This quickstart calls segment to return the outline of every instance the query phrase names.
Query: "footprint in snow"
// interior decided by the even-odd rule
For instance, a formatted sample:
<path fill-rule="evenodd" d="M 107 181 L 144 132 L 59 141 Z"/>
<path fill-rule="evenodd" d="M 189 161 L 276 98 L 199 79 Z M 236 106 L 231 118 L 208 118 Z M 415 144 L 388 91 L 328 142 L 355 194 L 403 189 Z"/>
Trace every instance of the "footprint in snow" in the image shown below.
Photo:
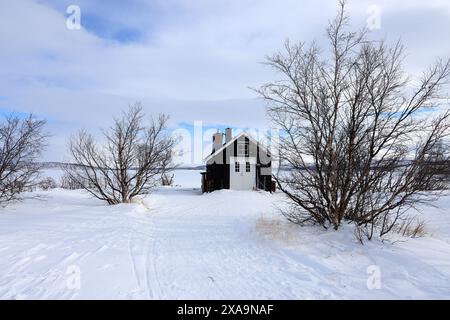
<path fill-rule="evenodd" d="M 48 257 L 45 255 L 41 255 L 37 257 L 33 260 L 37 261 L 40 261 L 45 259 Z"/>
<path fill-rule="evenodd" d="M 115 264 L 108 264 L 98 267 L 99 271 L 100 270 L 110 269 L 115 267 Z"/>
<path fill-rule="evenodd" d="M 63 263 L 72 262 L 78 258 L 79 257 L 81 256 L 76 252 L 74 252 L 62 260 Z"/>

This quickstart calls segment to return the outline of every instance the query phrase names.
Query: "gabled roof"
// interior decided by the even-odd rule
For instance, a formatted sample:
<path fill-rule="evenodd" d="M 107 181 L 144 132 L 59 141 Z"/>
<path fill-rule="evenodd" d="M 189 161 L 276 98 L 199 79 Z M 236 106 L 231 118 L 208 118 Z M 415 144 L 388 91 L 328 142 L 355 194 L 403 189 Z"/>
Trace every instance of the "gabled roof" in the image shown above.
<path fill-rule="evenodd" d="M 247 137 L 248 139 L 266 151 L 266 153 L 268 153 L 268 149 L 263 144 L 259 142 L 246 132 L 242 132 L 228 142 L 223 145 L 217 150 L 216 150 L 211 154 L 207 156 L 204 160 L 206 162 L 208 161 L 217 154 L 218 154 L 228 147 L 230 145 L 236 140 L 242 137 L 243 136 Z"/>

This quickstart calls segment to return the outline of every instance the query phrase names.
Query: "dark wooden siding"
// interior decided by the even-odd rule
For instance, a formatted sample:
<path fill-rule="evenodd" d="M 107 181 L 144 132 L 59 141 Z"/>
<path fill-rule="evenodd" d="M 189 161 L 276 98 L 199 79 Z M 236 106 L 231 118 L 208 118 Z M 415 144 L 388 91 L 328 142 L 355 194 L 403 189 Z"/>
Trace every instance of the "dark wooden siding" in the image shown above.
<path fill-rule="evenodd" d="M 255 183 L 257 188 L 266 191 L 271 191 L 272 187 L 271 170 L 271 159 L 270 154 L 260 154 L 260 149 L 259 144 L 255 144 L 248 137 L 244 136 L 239 139 L 235 139 L 231 145 L 221 151 L 220 154 L 214 155 L 214 158 L 209 161 L 206 166 L 207 169 L 205 179 L 211 181 L 213 190 L 207 190 L 210 191 L 225 189 L 229 189 L 230 185 L 230 165 L 235 165 L 230 162 L 230 157 L 237 155 L 237 151 L 238 141 L 242 142 L 245 141 L 249 146 L 249 153 L 247 157 L 256 157 L 256 179 Z"/>

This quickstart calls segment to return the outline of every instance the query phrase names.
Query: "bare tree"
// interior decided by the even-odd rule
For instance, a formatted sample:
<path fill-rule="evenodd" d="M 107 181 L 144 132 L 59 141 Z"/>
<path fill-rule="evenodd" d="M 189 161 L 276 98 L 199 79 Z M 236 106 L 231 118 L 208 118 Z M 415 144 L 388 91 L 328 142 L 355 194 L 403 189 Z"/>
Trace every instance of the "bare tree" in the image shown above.
<path fill-rule="evenodd" d="M 93 136 L 84 131 L 82 131 L 70 141 L 69 150 L 75 164 L 74 166 L 66 166 L 65 170 L 68 177 L 74 184 L 79 185 L 97 198 L 105 201 L 109 204 L 128 203 L 136 196 L 147 193 L 159 183 L 161 175 L 171 169 L 172 156 L 175 140 L 166 133 L 168 117 L 161 114 L 157 120 L 152 120 L 148 126 L 143 125 L 144 114 L 140 105 L 136 105 L 130 107 L 128 111 L 124 113 L 121 119 L 116 119 L 112 127 L 103 132 L 106 141 L 104 145 L 98 145 Z"/>
<path fill-rule="evenodd" d="M 41 189 L 45 191 L 51 190 L 57 188 L 57 185 L 55 180 L 51 177 L 47 177 L 40 181 L 39 180 L 38 187 Z"/>
<path fill-rule="evenodd" d="M 164 172 L 161 176 L 161 185 L 164 186 L 173 186 L 174 180 L 174 174 L 169 174 L 166 172 Z"/>
<path fill-rule="evenodd" d="M 450 180 L 450 149 L 448 144 L 441 141 L 434 146 L 427 157 L 426 164 L 427 165 L 426 170 L 436 173 L 432 179 L 438 179 L 438 183 L 434 184 L 430 184 L 431 187 L 443 189 L 448 189 Z"/>
<path fill-rule="evenodd" d="M 433 156 L 433 151 L 449 133 L 449 111 L 433 118 L 425 117 L 427 109 L 438 106 L 441 90 L 450 73 L 450 60 L 440 60 L 425 72 L 417 84 L 412 84 L 402 69 L 404 48 L 400 43 L 389 45 L 383 41 L 368 41 L 366 29 L 356 32 L 348 31 L 349 20 L 345 13 L 345 4 L 343 0 L 337 17 L 328 24 L 327 35 L 330 50 L 328 54 L 316 45 L 286 43 L 285 52 L 276 54 L 266 62 L 283 76 L 279 81 L 267 84 L 257 90 L 269 105 L 268 111 L 275 124 L 281 128 L 280 148 L 280 161 L 293 169 L 288 171 L 281 171 L 274 177 L 281 191 L 287 195 L 292 208 L 283 212 L 290 221 L 301 224 L 308 222 L 317 223 L 326 228 L 332 227 L 337 230 L 344 220 L 356 223 L 359 240 L 366 237 L 370 240 L 376 230 L 381 236 L 391 231 L 398 221 L 407 217 L 406 210 L 419 204 L 435 199 L 437 192 L 429 192 L 424 190 L 441 190 L 444 186 L 444 181 L 437 170 L 430 170 L 429 161 Z"/>
<path fill-rule="evenodd" d="M 46 135 L 43 131 L 45 121 L 41 120 L 37 120 L 31 115 L 26 118 L 22 118 L 15 115 L 10 115 L 5 117 L 4 121 L 0 125 L 0 206 L 12 200 L 19 200 L 21 192 L 30 190 L 38 184 L 38 180 L 40 165 L 37 161 L 45 146 Z"/>
<path fill-rule="evenodd" d="M 67 170 L 68 170 L 65 165 L 63 168 L 63 170 L 65 170 L 65 173 L 61 176 L 60 181 L 60 186 L 62 189 L 71 190 L 78 190 L 83 189 L 83 185 L 87 184 L 88 182 L 86 181 L 85 183 L 81 184 L 76 181 L 74 181 L 71 175 L 67 174 Z"/>

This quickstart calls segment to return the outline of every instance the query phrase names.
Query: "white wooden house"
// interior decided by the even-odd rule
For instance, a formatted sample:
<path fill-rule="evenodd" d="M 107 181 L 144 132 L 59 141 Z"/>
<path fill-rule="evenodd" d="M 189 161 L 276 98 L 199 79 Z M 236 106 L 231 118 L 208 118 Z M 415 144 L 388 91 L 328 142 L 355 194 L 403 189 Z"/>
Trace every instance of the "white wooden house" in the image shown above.
<path fill-rule="evenodd" d="M 232 129 L 227 128 L 225 133 L 218 132 L 213 135 L 213 146 L 212 153 L 205 159 L 206 165 L 206 171 L 202 173 L 202 188 L 203 192 L 210 192 L 221 189 L 244 190 L 262 190 L 271 191 L 273 188 L 272 177 L 271 156 L 268 150 L 246 132 L 243 132 L 233 138 L 232 135 Z M 222 141 L 225 134 L 225 141 Z"/>

